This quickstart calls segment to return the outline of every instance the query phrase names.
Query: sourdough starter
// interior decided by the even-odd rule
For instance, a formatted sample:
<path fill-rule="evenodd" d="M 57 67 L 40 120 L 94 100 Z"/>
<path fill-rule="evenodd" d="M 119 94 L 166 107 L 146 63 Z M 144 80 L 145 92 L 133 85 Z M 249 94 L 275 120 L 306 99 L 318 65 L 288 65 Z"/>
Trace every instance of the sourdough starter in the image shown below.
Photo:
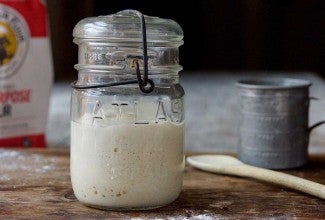
<path fill-rule="evenodd" d="M 183 124 L 176 124 L 169 122 L 163 122 L 148 124 L 132 124 L 106 125 L 102 123 L 91 123 L 91 120 L 84 119 L 81 123 L 71 122 L 71 178 L 74 192 L 77 198 L 82 202 L 89 205 L 101 208 L 115 208 L 131 209 L 152 208 L 165 205 L 175 200 L 178 196 L 182 187 L 182 175 L 184 168 L 183 143 Z"/>

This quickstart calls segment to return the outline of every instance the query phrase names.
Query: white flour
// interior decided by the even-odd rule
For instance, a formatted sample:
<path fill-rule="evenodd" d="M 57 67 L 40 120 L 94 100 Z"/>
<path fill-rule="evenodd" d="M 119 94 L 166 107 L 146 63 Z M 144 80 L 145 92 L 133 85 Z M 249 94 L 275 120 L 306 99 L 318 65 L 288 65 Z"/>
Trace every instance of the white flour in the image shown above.
<path fill-rule="evenodd" d="M 95 123 L 92 126 L 89 117 L 81 120 L 82 123 L 71 122 L 71 178 L 74 192 L 76 196 L 80 201 L 93 206 L 111 208 L 123 208 L 127 209 L 138 208 L 145 208 L 161 206 L 169 203 L 177 198 L 182 188 L 182 175 L 184 168 L 183 143 L 183 124 L 178 125 L 168 122 L 163 122 L 148 124 L 138 124 L 108 125 Z"/>

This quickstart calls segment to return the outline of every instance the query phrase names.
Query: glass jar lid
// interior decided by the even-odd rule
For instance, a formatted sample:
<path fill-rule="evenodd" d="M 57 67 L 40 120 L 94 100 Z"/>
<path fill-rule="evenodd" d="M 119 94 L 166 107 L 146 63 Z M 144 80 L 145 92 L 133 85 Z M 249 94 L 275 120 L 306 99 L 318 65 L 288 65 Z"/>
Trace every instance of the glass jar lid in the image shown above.
<path fill-rule="evenodd" d="M 127 41 L 132 42 L 142 42 L 141 19 L 131 10 L 124 10 L 114 14 L 110 15 L 86 18 L 77 23 L 73 31 L 74 38 L 92 41 L 119 42 L 123 42 Z M 147 43 L 162 42 L 172 42 L 178 44 L 178 46 L 183 44 L 182 37 L 183 39 L 183 32 L 179 24 L 170 19 L 164 19 L 156 17 L 144 16 L 146 24 Z"/>

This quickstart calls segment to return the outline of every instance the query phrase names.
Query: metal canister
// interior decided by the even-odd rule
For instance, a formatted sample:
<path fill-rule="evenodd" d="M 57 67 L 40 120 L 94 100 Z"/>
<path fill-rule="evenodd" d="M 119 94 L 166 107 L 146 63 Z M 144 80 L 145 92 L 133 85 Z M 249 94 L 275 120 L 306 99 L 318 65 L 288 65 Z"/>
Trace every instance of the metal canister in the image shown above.
<path fill-rule="evenodd" d="M 248 164 L 271 169 L 284 169 L 298 167 L 307 163 L 308 157 L 308 150 L 309 134 L 311 129 L 325 122 L 318 122 L 316 126 L 308 127 L 309 95 L 309 88 L 312 84 L 308 81 L 299 79 L 280 78 L 280 79 L 276 78 L 272 79 L 244 80 L 237 82 L 240 110 L 239 143 L 239 159 Z"/>

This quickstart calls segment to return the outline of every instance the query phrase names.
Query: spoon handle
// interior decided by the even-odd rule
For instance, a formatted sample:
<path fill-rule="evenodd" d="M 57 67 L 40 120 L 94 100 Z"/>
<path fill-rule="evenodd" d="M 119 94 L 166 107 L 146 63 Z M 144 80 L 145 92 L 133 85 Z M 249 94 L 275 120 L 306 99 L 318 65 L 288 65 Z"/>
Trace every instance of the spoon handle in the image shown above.
<path fill-rule="evenodd" d="M 284 186 L 293 189 L 307 193 L 320 198 L 325 199 L 325 185 L 324 185 L 311 181 L 291 175 L 280 172 L 275 171 L 261 168 L 243 164 L 243 165 L 227 167 L 224 173 L 226 173 L 238 176 L 255 178 L 256 179 Z"/>

